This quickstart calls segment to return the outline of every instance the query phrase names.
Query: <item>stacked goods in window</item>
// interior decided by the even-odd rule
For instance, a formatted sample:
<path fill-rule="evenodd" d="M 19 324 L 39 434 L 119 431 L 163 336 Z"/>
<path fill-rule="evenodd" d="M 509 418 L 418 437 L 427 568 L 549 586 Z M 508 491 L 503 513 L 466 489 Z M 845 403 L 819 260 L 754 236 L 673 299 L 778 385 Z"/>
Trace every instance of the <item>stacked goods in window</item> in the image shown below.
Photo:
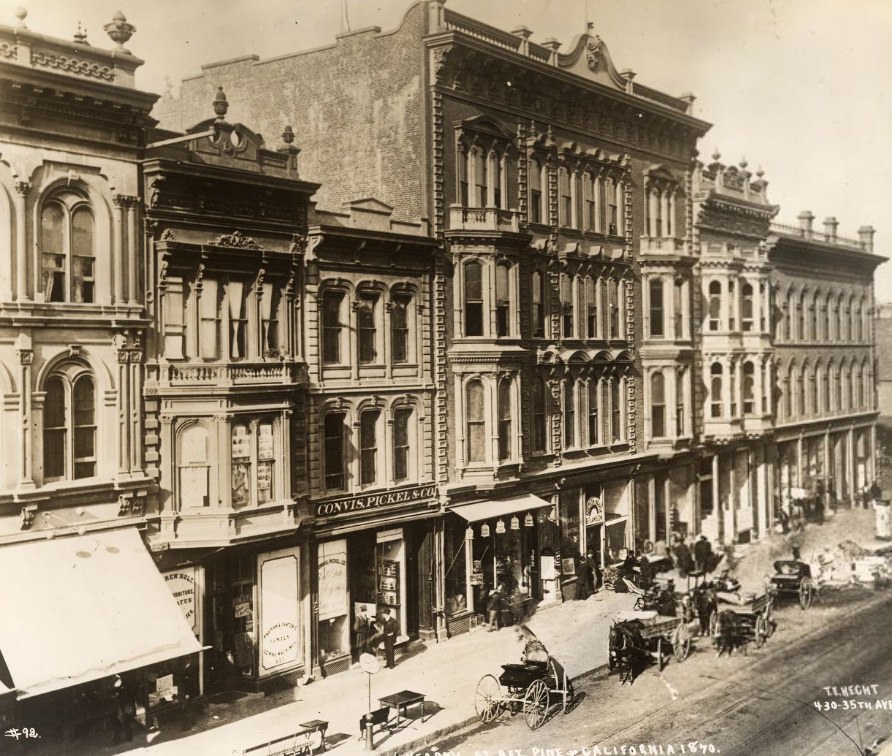
<path fill-rule="evenodd" d="M 380 564 L 378 582 L 378 588 L 379 602 L 381 605 L 394 607 L 399 606 L 400 585 L 399 584 L 399 566 L 398 562 L 391 560 L 383 560 Z"/>

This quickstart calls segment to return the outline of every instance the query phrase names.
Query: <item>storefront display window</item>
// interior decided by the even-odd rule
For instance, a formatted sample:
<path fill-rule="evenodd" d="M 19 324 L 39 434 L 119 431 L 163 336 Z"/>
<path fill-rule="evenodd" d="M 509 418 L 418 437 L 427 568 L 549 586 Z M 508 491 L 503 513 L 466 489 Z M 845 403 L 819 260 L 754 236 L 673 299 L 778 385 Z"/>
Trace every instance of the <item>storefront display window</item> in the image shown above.
<path fill-rule="evenodd" d="M 318 551 L 318 628 L 320 661 L 324 663 L 334 657 L 339 657 L 349 653 L 349 627 L 347 621 L 347 545 L 344 539 L 319 543 Z"/>
<path fill-rule="evenodd" d="M 561 557 L 577 557 L 581 555 L 580 546 L 580 506 L 579 502 L 580 492 L 578 488 L 567 491 L 561 492 L 559 502 L 561 530 Z"/>
<path fill-rule="evenodd" d="M 464 521 L 454 523 L 454 527 L 447 528 L 444 547 L 445 569 L 445 586 L 446 604 L 445 608 L 447 615 L 455 615 L 467 610 L 467 565 L 469 561 L 468 549 L 473 547 L 473 541 L 467 542 L 467 532 Z"/>
<path fill-rule="evenodd" d="M 405 553 L 402 529 L 379 531 L 376 536 L 376 566 L 377 600 L 378 609 L 389 608 L 399 624 L 399 634 L 405 633 L 406 625 L 406 594 Z"/>

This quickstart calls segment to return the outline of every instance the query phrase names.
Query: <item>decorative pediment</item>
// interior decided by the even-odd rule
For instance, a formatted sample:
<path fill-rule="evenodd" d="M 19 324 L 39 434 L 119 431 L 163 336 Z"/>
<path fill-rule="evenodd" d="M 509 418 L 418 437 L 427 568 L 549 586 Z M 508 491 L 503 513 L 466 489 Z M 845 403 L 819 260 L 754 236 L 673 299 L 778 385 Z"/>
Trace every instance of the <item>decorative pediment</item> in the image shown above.
<path fill-rule="evenodd" d="M 607 45 L 599 36 L 586 33 L 577 37 L 571 45 L 571 52 L 564 54 L 558 55 L 558 66 L 584 78 L 595 81 L 618 90 L 625 91 L 627 86 L 634 74 L 630 72 L 619 73 L 614 65 Z"/>
<path fill-rule="evenodd" d="M 485 134 L 502 139 L 513 140 L 515 135 L 503 125 L 495 119 L 489 116 L 483 115 L 478 115 L 461 121 L 461 130 L 466 133 L 476 133 Z"/>

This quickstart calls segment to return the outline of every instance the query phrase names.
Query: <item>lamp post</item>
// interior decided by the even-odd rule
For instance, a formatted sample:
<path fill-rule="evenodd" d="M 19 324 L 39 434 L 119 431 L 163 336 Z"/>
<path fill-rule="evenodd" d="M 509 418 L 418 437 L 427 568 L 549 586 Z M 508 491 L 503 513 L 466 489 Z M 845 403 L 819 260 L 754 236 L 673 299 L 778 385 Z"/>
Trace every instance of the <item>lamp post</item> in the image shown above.
<path fill-rule="evenodd" d="M 373 719 L 371 711 L 371 676 L 379 671 L 379 664 L 377 659 L 373 654 L 364 653 L 360 655 L 360 665 L 363 671 L 367 673 L 367 685 L 368 695 L 367 712 L 364 718 L 365 728 L 365 750 L 370 751 L 374 751 L 373 734 Z"/>

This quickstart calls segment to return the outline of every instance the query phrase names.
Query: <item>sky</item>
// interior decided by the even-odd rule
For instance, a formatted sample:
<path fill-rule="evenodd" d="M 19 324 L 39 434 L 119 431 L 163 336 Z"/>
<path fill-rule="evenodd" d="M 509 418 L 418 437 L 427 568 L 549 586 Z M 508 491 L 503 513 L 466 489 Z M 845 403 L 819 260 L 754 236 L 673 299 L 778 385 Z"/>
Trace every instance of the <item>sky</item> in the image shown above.
<path fill-rule="evenodd" d="M 672 94 L 695 93 L 694 115 L 714 124 L 699 145 L 701 158 L 708 161 L 717 149 L 726 164 L 747 160 L 750 170 L 764 168 L 769 200 L 781 208 L 776 220 L 793 225 L 802 209 L 815 213 L 817 228 L 827 215 L 839 218 L 839 235 L 856 239 L 859 226 L 872 224 L 877 230 L 875 252 L 892 258 L 892 0 L 447 0 L 447 8 L 509 31 L 522 24 L 533 30 L 533 41 L 558 38 L 565 52 L 588 20 L 609 49 L 616 68 L 635 70 L 638 82 Z M 138 30 L 126 47 L 147 63 L 137 71 L 137 87 L 158 93 L 177 88 L 181 78 L 199 73 L 202 64 L 253 53 L 265 58 L 331 44 L 342 28 L 342 0 L 42 0 L 0 0 L 0 24 L 16 25 L 15 7 L 29 11 L 25 22 L 32 31 L 71 39 L 81 22 L 94 46 L 113 47 L 102 28 L 119 9 Z M 400 24 L 410 0 L 346 0 L 350 29 L 377 26 L 386 31 Z M 892 260 L 877 269 L 877 301 L 892 302 Z"/>

